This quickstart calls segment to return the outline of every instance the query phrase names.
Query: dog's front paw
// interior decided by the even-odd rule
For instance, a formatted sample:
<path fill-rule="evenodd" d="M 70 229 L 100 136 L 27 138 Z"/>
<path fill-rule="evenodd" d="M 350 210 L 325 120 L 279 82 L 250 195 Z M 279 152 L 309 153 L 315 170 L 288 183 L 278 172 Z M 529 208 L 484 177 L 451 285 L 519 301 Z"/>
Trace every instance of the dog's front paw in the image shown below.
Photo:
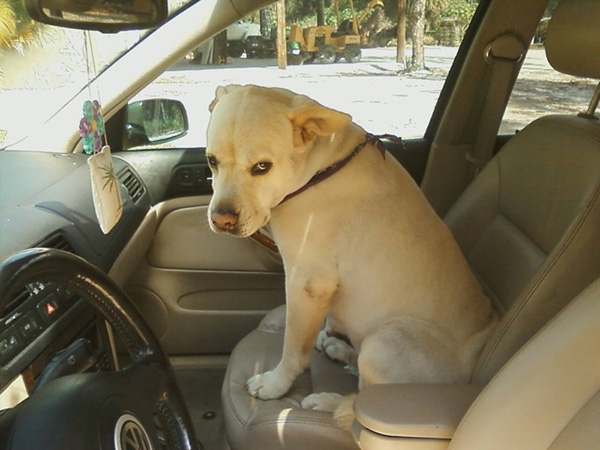
<path fill-rule="evenodd" d="M 267 372 L 253 376 L 247 382 L 247 388 L 249 393 L 254 397 L 266 400 L 278 398 L 285 394 L 289 389 L 293 380 L 288 380 L 281 376 L 275 371 L 267 371 Z"/>
<path fill-rule="evenodd" d="M 326 393 L 318 393 L 312 394 L 304 398 L 301 403 L 302 408 L 315 410 L 332 412 L 335 411 L 342 402 L 344 398 L 341 394 L 324 392 Z"/>

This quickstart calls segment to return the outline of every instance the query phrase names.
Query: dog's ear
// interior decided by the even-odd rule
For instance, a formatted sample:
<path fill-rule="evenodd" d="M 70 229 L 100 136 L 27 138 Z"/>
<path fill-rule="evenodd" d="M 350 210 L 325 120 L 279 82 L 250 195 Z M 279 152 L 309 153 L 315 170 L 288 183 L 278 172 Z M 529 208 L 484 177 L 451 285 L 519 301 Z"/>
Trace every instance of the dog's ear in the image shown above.
<path fill-rule="evenodd" d="M 302 146 L 312 141 L 318 136 L 324 136 L 332 134 L 348 125 L 351 121 L 351 116 L 322 106 L 313 104 L 294 109 L 287 115 L 293 124 L 294 132 L 294 146 Z"/>
<path fill-rule="evenodd" d="M 215 97 L 210 104 L 208 109 L 211 114 L 219 101 L 223 96 L 232 92 L 242 87 L 243 86 L 237 85 L 229 85 L 225 86 L 218 86 L 215 93 Z"/>

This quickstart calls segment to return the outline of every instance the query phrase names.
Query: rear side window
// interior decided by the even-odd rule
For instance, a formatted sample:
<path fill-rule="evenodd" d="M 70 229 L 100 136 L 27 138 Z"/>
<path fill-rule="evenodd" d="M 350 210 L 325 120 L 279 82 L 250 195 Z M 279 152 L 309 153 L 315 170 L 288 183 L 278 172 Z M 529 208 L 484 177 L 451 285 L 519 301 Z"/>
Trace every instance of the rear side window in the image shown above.
<path fill-rule="evenodd" d="M 528 52 L 511 95 L 500 129 L 499 134 L 504 135 L 514 134 L 534 120 L 545 115 L 556 114 L 570 114 L 575 115 L 586 110 L 597 84 L 595 80 L 576 77 L 558 72 L 551 66 L 547 59 L 544 45 L 549 21 L 559 1 L 550 1 L 549 5 L 539 24 L 532 44 Z"/>

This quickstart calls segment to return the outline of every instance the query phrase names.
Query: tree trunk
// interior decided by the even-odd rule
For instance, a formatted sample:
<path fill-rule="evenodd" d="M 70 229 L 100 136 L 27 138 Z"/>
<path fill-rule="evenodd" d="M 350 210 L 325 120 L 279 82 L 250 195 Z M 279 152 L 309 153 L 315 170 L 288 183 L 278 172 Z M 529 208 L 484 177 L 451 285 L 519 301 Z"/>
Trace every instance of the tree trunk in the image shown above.
<path fill-rule="evenodd" d="M 424 49 L 425 16 L 426 2 L 427 0 L 413 0 L 413 12 L 412 43 L 412 51 L 411 70 L 419 70 L 425 68 Z"/>
<path fill-rule="evenodd" d="M 287 54 L 286 31 L 285 6 L 285 0 L 278 0 L 276 4 L 277 18 L 277 49 L 278 69 L 287 69 Z"/>
<path fill-rule="evenodd" d="M 317 26 L 321 26 L 325 25 L 325 4 L 324 0 L 317 0 L 316 4 L 317 8 Z"/>
<path fill-rule="evenodd" d="M 406 67 L 405 60 L 406 34 L 406 0 L 398 0 L 398 15 L 397 38 L 397 43 L 396 62 L 403 63 Z"/>
<path fill-rule="evenodd" d="M 270 11 L 268 7 L 260 10 L 259 16 L 260 30 L 262 37 L 271 37 Z"/>

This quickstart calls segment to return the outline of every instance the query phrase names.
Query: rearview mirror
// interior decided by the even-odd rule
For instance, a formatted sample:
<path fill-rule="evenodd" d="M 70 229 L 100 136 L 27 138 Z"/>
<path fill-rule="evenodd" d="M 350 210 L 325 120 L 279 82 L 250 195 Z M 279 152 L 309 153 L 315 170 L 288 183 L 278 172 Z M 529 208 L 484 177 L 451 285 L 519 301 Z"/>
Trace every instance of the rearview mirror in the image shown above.
<path fill-rule="evenodd" d="M 127 104 L 125 122 L 125 148 L 129 148 L 138 146 L 153 145 L 167 142 L 178 138 L 185 135 L 188 129 L 188 121 L 187 114 L 183 105 L 180 101 L 169 99 L 148 99 Z"/>
<path fill-rule="evenodd" d="M 133 29 L 145 29 L 157 26 L 166 20 L 168 13 L 167 0 L 24 0 L 27 11 L 34 20 L 44 23 L 63 27 L 111 32 Z"/>

